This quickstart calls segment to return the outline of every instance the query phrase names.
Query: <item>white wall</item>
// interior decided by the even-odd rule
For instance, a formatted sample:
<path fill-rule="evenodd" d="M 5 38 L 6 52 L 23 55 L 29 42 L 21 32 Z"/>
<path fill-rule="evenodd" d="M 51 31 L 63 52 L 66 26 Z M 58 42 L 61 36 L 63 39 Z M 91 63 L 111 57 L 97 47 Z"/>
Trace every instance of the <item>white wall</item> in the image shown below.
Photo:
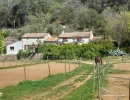
<path fill-rule="evenodd" d="M 90 38 L 91 40 L 94 36 L 93 37 L 93 33 L 94 32 L 90 31 Z"/>
<path fill-rule="evenodd" d="M 83 42 L 84 43 L 88 43 L 89 42 L 89 38 L 82 38 Z"/>
<path fill-rule="evenodd" d="M 76 43 L 77 39 L 73 38 L 66 38 L 68 41 L 70 43 L 75 41 Z M 82 38 L 83 42 L 84 43 L 88 43 L 89 42 L 89 38 L 82 37 L 84 38 Z M 63 41 L 63 38 L 58 38 L 58 41 L 61 42 Z"/>
<path fill-rule="evenodd" d="M 26 44 L 27 45 L 34 45 L 32 44 L 37 45 L 38 45 L 38 42 L 36 41 L 41 41 L 42 43 L 47 39 L 51 37 L 51 35 L 49 33 L 48 35 L 43 38 L 44 37 L 38 38 L 22 38 L 23 48 L 24 51 L 26 49 L 24 48 Z"/>
<path fill-rule="evenodd" d="M 6 50 L 7 54 L 16 54 L 20 51 L 18 50 L 22 50 L 22 41 L 18 41 L 18 42 L 13 43 L 7 46 Z M 11 51 L 11 48 L 15 48 L 13 49 Z"/>
<path fill-rule="evenodd" d="M 69 41 L 67 42 L 74 42 L 74 38 L 65 38 Z M 63 41 L 63 38 L 58 38 L 58 41 L 61 42 Z"/>

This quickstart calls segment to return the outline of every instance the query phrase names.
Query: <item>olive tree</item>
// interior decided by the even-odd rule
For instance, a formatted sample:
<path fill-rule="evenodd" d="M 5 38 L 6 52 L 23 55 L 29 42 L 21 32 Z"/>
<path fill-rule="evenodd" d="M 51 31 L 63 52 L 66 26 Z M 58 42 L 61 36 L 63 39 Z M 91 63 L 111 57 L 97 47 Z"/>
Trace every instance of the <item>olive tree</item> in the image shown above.
<path fill-rule="evenodd" d="M 6 31 L 4 30 L 0 30 L 0 54 L 2 54 L 4 50 L 4 36 L 6 35 Z"/>

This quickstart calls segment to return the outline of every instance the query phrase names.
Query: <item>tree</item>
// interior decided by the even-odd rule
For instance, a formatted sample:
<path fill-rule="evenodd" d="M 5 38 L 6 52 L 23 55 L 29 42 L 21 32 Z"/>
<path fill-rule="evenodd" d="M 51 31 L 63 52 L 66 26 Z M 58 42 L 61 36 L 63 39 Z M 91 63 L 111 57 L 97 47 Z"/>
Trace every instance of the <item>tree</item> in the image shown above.
<path fill-rule="evenodd" d="M 123 20 L 124 24 L 124 28 L 125 28 L 122 41 L 123 41 L 123 44 L 126 44 L 127 50 L 129 53 L 130 51 L 130 12 L 123 12 L 122 11 L 120 20 Z"/>
<path fill-rule="evenodd" d="M 4 30 L 0 30 L 0 54 L 2 54 L 4 50 L 4 36 L 6 35 L 6 31 Z"/>
<path fill-rule="evenodd" d="M 104 28 L 105 32 L 110 36 L 111 36 L 113 40 L 116 40 L 114 41 L 118 44 L 117 45 L 118 48 L 126 46 L 129 48 L 130 42 L 130 37 L 129 39 L 130 35 L 130 12 L 122 11 L 124 12 L 121 12 L 118 14 L 109 13 L 109 14 L 106 20 L 106 26 Z M 113 15 L 113 19 L 112 17 Z"/>

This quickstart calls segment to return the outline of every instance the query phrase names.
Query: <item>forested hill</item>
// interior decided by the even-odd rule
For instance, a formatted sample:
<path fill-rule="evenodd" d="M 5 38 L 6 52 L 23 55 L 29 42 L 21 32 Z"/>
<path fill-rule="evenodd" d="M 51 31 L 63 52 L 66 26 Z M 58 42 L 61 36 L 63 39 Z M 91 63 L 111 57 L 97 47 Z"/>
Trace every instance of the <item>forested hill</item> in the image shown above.
<path fill-rule="evenodd" d="M 109 18 L 111 22 L 112 20 L 118 16 L 121 12 L 130 10 L 130 0 L 0 0 L 0 27 L 3 28 L 16 28 L 20 34 L 24 34 L 26 32 L 48 32 L 52 34 L 53 35 L 57 35 L 61 33 L 63 25 L 65 25 L 66 26 L 65 31 L 69 32 L 87 29 L 92 30 L 90 29 L 97 30 L 99 33 L 103 34 L 106 24 L 107 24 L 106 19 Z"/>

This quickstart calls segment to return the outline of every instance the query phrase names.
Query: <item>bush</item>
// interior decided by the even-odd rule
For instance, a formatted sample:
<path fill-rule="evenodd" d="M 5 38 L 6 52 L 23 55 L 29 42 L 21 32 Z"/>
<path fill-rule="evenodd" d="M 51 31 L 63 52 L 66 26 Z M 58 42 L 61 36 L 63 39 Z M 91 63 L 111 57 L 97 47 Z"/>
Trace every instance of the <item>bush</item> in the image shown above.
<path fill-rule="evenodd" d="M 109 50 L 113 47 L 112 43 L 111 43 L 107 41 L 103 42 L 102 42 L 98 44 L 91 43 L 91 42 L 87 44 L 77 45 L 79 44 L 70 44 L 60 45 L 62 46 L 50 44 L 49 45 L 45 44 L 42 45 L 39 50 L 40 53 L 43 53 L 44 57 L 44 59 L 46 59 L 48 55 L 50 58 L 48 59 L 50 59 L 54 56 L 55 56 L 59 59 L 77 59 L 82 57 L 84 59 L 94 59 L 96 55 L 97 56 L 98 55 L 103 56 L 107 54 L 108 54 Z M 105 47 L 104 45 L 105 42 Z"/>
<path fill-rule="evenodd" d="M 119 48 L 115 50 L 110 50 L 109 54 L 113 56 L 122 56 L 128 54 L 126 53 L 123 51 L 122 52 Z"/>
<path fill-rule="evenodd" d="M 23 50 L 19 50 L 18 55 L 17 53 L 17 58 L 18 60 L 21 59 L 23 52 Z"/>

